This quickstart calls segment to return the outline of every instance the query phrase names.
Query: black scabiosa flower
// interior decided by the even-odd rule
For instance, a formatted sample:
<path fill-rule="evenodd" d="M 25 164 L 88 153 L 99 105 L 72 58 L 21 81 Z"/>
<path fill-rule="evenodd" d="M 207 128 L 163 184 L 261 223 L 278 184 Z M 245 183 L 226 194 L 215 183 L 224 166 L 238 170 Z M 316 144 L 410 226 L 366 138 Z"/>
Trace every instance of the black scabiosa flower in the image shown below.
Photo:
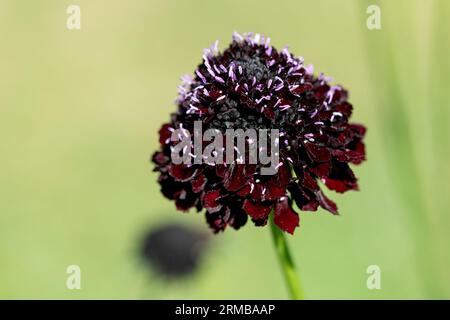
<path fill-rule="evenodd" d="M 212 48 L 204 50 L 203 61 L 194 72 L 194 77 L 184 76 L 177 102 L 178 107 L 168 123 L 164 124 L 159 131 L 161 148 L 152 158 L 160 175 L 158 181 L 165 197 L 174 201 L 178 209 L 184 211 L 194 207 L 199 211 L 205 209 L 206 221 L 215 232 L 223 231 L 228 224 L 238 230 L 249 218 L 258 226 L 266 225 L 269 214 L 273 211 L 275 224 L 281 229 L 292 234 L 299 223 L 299 214 L 294 210 L 293 203 L 302 211 L 315 211 L 320 207 L 338 215 L 337 205 L 322 192 L 320 182 L 330 189 L 340 193 L 358 189 L 357 180 L 349 165 L 361 163 L 365 158 L 365 149 L 363 139 L 366 130 L 364 126 L 349 122 L 352 110 L 347 91 L 340 86 L 329 85 L 329 79 L 322 75 L 314 76 L 312 65 L 305 66 L 302 58 L 295 57 L 285 48 L 280 51 L 269 45 L 270 39 L 259 35 L 234 33 L 231 45 L 221 53 L 218 49 L 216 41 Z M 174 143 L 170 138 L 173 130 L 181 128 L 192 133 L 195 121 L 201 121 L 204 129 L 216 129 L 223 133 L 228 129 L 279 129 L 279 162 L 274 175 L 261 175 L 261 164 L 248 164 L 236 162 L 221 164 L 174 164 L 171 160 L 171 153 Z"/>

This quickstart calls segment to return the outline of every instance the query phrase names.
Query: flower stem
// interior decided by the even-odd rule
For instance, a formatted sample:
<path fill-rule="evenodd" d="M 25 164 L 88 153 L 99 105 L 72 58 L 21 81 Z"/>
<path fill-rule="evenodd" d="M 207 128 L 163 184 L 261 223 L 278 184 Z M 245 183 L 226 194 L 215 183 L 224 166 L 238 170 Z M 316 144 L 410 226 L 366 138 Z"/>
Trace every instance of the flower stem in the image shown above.
<path fill-rule="evenodd" d="M 273 220 L 273 212 L 270 216 L 270 222 L 272 234 L 273 239 L 275 248 L 284 276 L 287 285 L 289 290 L 290 294 L 292 300 L 303 300 L 303 295 L 302 290 L 298 274 L 297 272 L 284 235 L 282 231 L 275 224 Z"/>

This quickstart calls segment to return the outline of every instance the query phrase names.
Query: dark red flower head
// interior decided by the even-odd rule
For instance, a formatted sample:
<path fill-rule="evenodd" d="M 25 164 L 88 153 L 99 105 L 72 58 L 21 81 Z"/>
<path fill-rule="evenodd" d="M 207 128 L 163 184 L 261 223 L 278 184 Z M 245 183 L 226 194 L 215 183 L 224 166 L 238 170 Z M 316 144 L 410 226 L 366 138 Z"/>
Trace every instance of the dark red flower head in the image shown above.
<path fill-rule="evenodd" d="M 178 108 L 176 113 L 172 114 L 170 122 L 162 126 L 159 132 L 161 149 L 153 155 L 153 160 L 160 175 L 158 179 L 163 195 L 174 201 L 178 209 L 184 211 L 196 206 L 198 211 L 206 208 L 206 221 L 215 232 L 222 231 L 229 225 L 237 229 L 246 223 L 249 216 L 256 226 L 266 225 L 269 214 L 273 211 L 275 224 L 291 234 L 299 224 L 299 215 L 293 208 L 293 202 L 301 211 L 316 211 L 319 206 L 337 215 L 337 205 L 321 191 L 320 181 L 330 189 L 340 193 L 358 189 L 357 179 L 348 164 L 360 164 L 366 158 L 363 140 L 366 130 L 364 126 L 349 122 L 352 110 L 347 91 L 339 86 L 331 86 L 323 75 L 314 76 L 312 66 L 304 66 L 302 58 L 293 57 L 286 48 L 280 51 L 269 45 L 270 39 L 257 34 L 240 35 L 235 33 L 231 44 L 224 52 L 218 52 L 217 43 L 210 49 L 205 50 L 203 61 L 196 70 L 194 78 L 184 77 L 177 102 Z M 265 175 L 261 173 L 262 164 L 244 164 L 238 161 L 222 164 L 174 164 L 171 160 L 172 149 L 176 143 L 170 140 L 173 130 L 182 128 L 192 134 L 194 129 L 194 121 L 201 121 L 204 130 L 217 128 L 223 135 L 227 129 L 279 129 L 279 162 L 274 175 Z"/>

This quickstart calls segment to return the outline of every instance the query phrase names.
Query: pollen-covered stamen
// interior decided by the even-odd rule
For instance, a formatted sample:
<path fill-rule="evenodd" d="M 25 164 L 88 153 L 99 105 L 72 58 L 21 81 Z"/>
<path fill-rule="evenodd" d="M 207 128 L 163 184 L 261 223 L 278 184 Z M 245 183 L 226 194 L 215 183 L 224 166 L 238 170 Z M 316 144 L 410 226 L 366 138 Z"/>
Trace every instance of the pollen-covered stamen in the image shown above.
<path fill-rule="evenodd" d="M 199 70 L 196 70 L 195 72 L 197 75 L 202 81 L 202 82 L 206 84 L 207 83 L 206 79 L 203 75 Z"/>
<path fill-rule="evenodd" d="M 234 72 L 234 64 L 231 64 L 229 68 L 229 70 L 228 74 L 232 81 L 235 82 L 237 81 L 237 78 Z"/>

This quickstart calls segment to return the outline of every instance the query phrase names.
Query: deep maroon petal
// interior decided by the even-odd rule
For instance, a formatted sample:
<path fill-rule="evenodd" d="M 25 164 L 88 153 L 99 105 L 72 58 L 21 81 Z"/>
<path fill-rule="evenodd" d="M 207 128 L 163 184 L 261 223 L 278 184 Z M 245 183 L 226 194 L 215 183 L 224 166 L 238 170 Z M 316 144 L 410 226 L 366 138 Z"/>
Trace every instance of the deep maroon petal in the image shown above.
<path fill-rule="evenodd" d="M 312 89 L 313 88 L 312 84 L 308 83 L 307 83 L 300 85 L 291 87 L 290 92 L 296 96 L 298 97 L 303 93 Z"/>
<path fill-rule="evenodd" d="M 196 173 L 196 169 L 195 169 L 184 164 L 170 164 L 168 168 L 169 168 L 169 172 L 172 177 L 177 181 L 184 182 L 189 181 L 194 177 Z"/>
<path fill-rule="evenodd" d="M 346 116 L 348 118 L 351 116 L 353 108 L 351 104 L 347 102 L 344 102 L 334 107 L 335 112 L 339 112 Z"/>
<path fill-rule="evenodd" d="M 249 194 L 250 193 L 251 193 L 252 188 L 250 183 L 247 183 L 246 185 L 236 192 L 236 194 L 243 197 Z"/>
<path fill-rule="evenodd" d="M 315 199 L 312 199 L 306 204 L 301 207 L 302 210 L 305 211 L 317 211 L 319 205 L 318 201 L 314 198 Z"/>
<path fill-rule="evenodd" d="M 197 196 L 193 193 L 186 190 L 182 190 L 179 194 L 176 200 L 176 206 L 178 210 L 183 211 L 187 211 L 191 208 L 195 206 L 198 200 Z"/>
<path fill-rule="evenodd" d="M 169 124 L 164 124 L 160 129 L 158 133 L 159 133 L 159 141 L 161 145 L 163 145 L 167 144 L 170 140 L 172 133 L 170 130 L 171 129 L 171 125 Z"/>
<path fill-rule="evenodd" d="M 318 201 L 321 207 L 336 215 L 338 215 L 338 210 L 336 204 L 326 196 L 323 192 L 319 190 L 316 193 Z"/>
<path fill-rule="evenodd" d="M 203 207 L 207 210 L 212 213 L 219 211 L 222 207 L 222 206 L 218 201 L 221 197 L 220 191 L 218 190 L 214 190 L 212 191 L 206 192 L 203 197 L 202 200 Z"/>
<path fill-rule="evenodd" d="M 309 171 L 318 177 L 321 178 L 329 175 L 331 170 L 331 162 L 325 162 L 321 163 L 318 163 L 314 165 L 309 167 Z"/>
<path fill-rule="evenodd" d="M 251 200 L 248 199 L 244 201 L 243 208 L 244 210 L 252 219 L 257 220 L 262 220 L 267 219 L 268 216 L 272 208 L 272 204 L 266 205 L 261 204 L 263 203 L 256 203 Z"/>
<path fill-rule="evenodd" d="M 246 179 L 244 173 L 244 167 L 246 166 L 239 164 L 231 164 L 225 174 L 224 179 L 224 187 L 229 191 L 236 191 L 243 187 L 246 183 Z"/>
<path fill-rule="evenodd" d="M 227 224 L 224 219 L 224 215 L 225 215 L 223 211 L 213 212 L 209 212 L 208 210 L 205 214 L 207 223 L 213 231 L 215 233 L 217 233 L 225 230 Z"/>
<path fill-rule="evenodd" d="M 316 180 L 306 171 L 303 174 L 302 185 L 306 188 L 312 191 L 315 191 L 319 190 L 319 186 Z"/>
<path fill-rule="evenodd" d="M 182 183 L 177 182 L 171 177 L 167 175 L 159 175 L 161 176 L 157 179 L 160 185 L 162 194 L 166 197 L 171 200 L 177 199 L 177 198 L 180 193 L 185 187 Z"/>
<path fill-rule="evenodd" d="M 352 182 L 325 177 L 324 180 L 325 185 L 331 190 L 333 190 L 339 193 L 343 193 L 349 190 L 358 190 L 358 186 L 356 182 Z"/>
<path fill-rule="evenodd" d="M 291 176 L 288 166 L 283 163 L 278 169 L 277 174 L 273 175 L 264 186 L 266 189 L 264 193 L 264 200 L 274 200 L 279 198 L 286 194 L 286 189 L 288 183 L 289 183 Z"/>
<path fill-rule="evenodd" d="M 252 199 L 257 202 L 264 201 L 265 187 L 262 183 L 258 182 L 260 183 L 253 183 L 253 187 L 251 192 L 250 195 L 251 199 Z"/>
<path fill-rule="evenodd" d="M 329 161 L 331 156 L 329 151 L 325 147 L 321 147 L 312 143 L 305 143 L 304 145 L 307 151 L 309 156 L 310 156 L 312 161 L 319 162 L 325 162 Z"/>
<path fill-rule="evenodd" d="M 358 164 L 365 160 L 365 156 L 364 145 L 363 143 L 358 143 L 356 147 L 356 150 L 333 150 L 332 155 L 340 162 L 350 162 L 354 164 Z"/>
<path fill-rule="evenodd" d="M 216 175 L 223 178 L 224 177 L 226 172 L 227 172 L 227 167 L 225 165 L 221 164 L 217 164 L 215 167 Z"/>
<path fill-rule="evenodd" d="M 289 190 L 291 197 L 295 202 L 295 203 L 300 210 L 305 211 L 316 211 L 319 205 L 316 194 L 310 191 L 306 190 L 302 188 L 296 183 L 291 183 L 289 186 Z"/>
<path fill-rule="evenodd" d="M 195 193 L 198 193 L 204 190 L 204 188 L 207 182 L 207 180 L 204 174 L 199 174 L 191 181 L 192 189 Z"/>
<path fill-rule="evenodd" d="M 355 148 L 352 150 L 354 154 L 353 155 L 350 159 L 350 162 L 354 164 L 360 164 L 361 162 L 366 160 L 366 156 L 365 145 L 363 142 L 358 142 L 357 144 L 356 142 Z"/>
<path fill-rule="evenodd" d="M 351 130 L 357 136 L 361 138 L 364 137 L 367 130 L 365 126 L 356 123 L 352 123 L 348 125 L 349 130 Z"/>
<path fill-rule="evenodd" d="M 239 229 L 247 223 L 248 217 L 247 213 L 241 208 L 233 206 L 231 206 L 230 209 L 232 215 L 231 215 L 228 223 L 235 229 L 237 230 Z"/>
<path fill-rule="evenodd" d="M 328 177 L 324 177 L 322 178 L 326 186 L 331 190 L 341 193 L 345 192 L 349 190 L 358 190 L 357 180 L 353 172 L 350 168 L 347 163 L 334 162 L 332 171 Z"/>
<path fill-rule="evenodd" d="M 282 230 L 292 234 L 294 233 L 295 228 L 299 226 L 299 217 L 297 213 L 293 210 L 289 202 L 287 197 L 283 197 L 280 201 L 276 203 L 274 213 L 274 221 L 277 226 Z"/>
<path fill-rule="evenodd" d="M 161 166 L 166 165 L 170 162 L 170 158 L 167 156 L 162 152 L 155 152 L 152 157 L 152 161 L 158 166 Z"/>

